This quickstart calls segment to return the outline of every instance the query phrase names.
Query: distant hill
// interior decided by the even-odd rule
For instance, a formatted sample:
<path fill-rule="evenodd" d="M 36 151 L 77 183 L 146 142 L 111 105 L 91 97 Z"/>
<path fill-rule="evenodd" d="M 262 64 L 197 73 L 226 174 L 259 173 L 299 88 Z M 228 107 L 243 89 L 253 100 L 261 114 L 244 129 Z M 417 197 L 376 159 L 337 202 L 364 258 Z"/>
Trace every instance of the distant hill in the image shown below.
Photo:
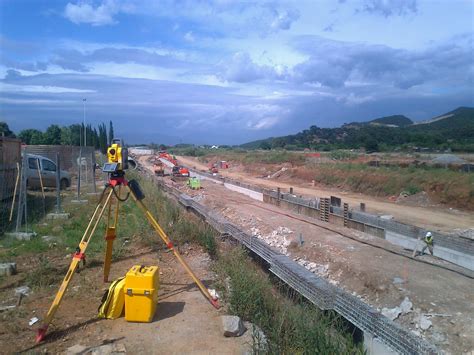
<path fill-rule="evenodd" d="M 389 116 L 375 119 L 369 122 L 370 124 L 374 124 L 391 125 L 401 127 L 407 126 L 413 124 L 413 121 L 409 118 L 403 115 L 392 115 L 394 116 Z"/>
<path fill-rule="evenodd" d="M 365 122 L 355 122 L 336 128 L 321 128 L 313 126 L 296 134 L 280 137 L 273 137 L 244 144 L 240 146 L 247 149 L 269 149 L 273 148 L 298 149 L 309 148 L 319 150 L 342 149 L 356 149 L 364 147 L 369 151 L 400 149 L 418 147 L 443 150 L 450 149 L 457 151 L 467 151 L 474 152 L 474 107 L 460 107 L 454 110 L 425 121 L 415 122 L 402 115 L 397 115 L 384 117 Z"/>
<path fill-rule="evenodd" d="M 366 122 L 353 122 L 342 126 L 348 127 L 355 126 L 353 127 L 368 125 L 376 125 L 392 127 L 402 127 L 407 126 L 413 124 L 413 121 L 409 118 L 403 115 L 391 115 L 393 116 L 388 116 L 374 119 L 370 121 Z"/>
<path fill-rule="evenodd" d="M 433 128 L 446 128 L 453 125 L 461 126 L 469 126 L 473 124 L 474 108 L 468 107 L 460 107 L 445 114 L 435 117 L 431 119 L 414 123 L 414 126 L 423 125 L 427 125 Z"/>

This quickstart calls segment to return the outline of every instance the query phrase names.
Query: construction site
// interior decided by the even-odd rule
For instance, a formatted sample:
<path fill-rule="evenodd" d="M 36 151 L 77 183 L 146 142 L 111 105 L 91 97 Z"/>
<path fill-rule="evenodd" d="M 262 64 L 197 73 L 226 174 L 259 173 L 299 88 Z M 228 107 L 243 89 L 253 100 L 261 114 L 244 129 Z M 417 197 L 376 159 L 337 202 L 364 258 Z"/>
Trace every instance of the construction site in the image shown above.
<path fill-rule="evenodd" d="M 393 0 L 266 0 L 262 1 L 222 0 L 0 0 L 0 323 L 0 354 L 116 355 L 120 354 L 349 355 L 474 355 L 474 130 L 473 1 Z"/>
<path fill-rule="evenodd" d="M 267 167 L 277 173 L 260 175 L 234 161 L 214 160 L 208 164 L 202 159 L 174 155 L 165 151 L 130 149 L 128 156 L 120 140 L 114 140 L 105 157 L 98 155 L 78 166 L 82 174 L 82 189 L 79 185 L 80 173 L 61 191 L 45 187 L 40 174 L 40 191 L 27 188 L 24 160 L 3 174 L 4 211 L 18 225 L 1 240 L 0 335 L 3 353 L 38 352 L 78 354 L 141 353 L 307 353 L 434 354 L 439 353 L 468 354 L 474 347 L 474 323 L 472 318 L 474 262 L 473 218 L 471 213 L 439 207 L 429 208 L 357 194 L 282 176 L 286 164 Z M 153 276 L 149 289 L 131 287 L 132 275 L 139 273 L 141 282 Z M 66 153 L 57 154 L 57 163 L 66 169 L 68 160 Z M 3 147 L 14 146 L 18 141 L 3 139 Z M 434 247 L 426 248 L 428 235 L 434 239 Z M 43 201 L 56 197 L 56 207 Z M 16 186 L 12 193 L 6 186 Z M 102 168 L 94 170 L 97 161 Z"/>

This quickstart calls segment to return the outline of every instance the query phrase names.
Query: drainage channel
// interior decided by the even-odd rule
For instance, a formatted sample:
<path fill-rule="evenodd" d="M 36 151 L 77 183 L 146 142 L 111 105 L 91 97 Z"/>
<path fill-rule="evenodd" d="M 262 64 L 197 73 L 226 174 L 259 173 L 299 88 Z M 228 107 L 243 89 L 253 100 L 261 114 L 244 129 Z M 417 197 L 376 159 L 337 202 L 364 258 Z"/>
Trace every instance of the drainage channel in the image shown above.
<path fill-rule="evenodd" d="M 433 345 L 418 337 L 409 330 L 404 328 L 392 321 L 370 306 L 351 294 L 331 284 L 323 278 L 317 276 L 298 264 L 288 257 L 278 252 L 262 241 L 246 233 L 219 214 L 205 206 L 193 200 L 190 196 L 183 194 L 178 190 L 168 186 L 162 182 L 157 182 L 160 187 L 176 199 L 179 203 L 199 216 L 219 232 L 230 236 L 270 265 L 270 271 L 283 282 L 322 310 L 333 310 L 364 332 L 364 337 L 385 346 L 385 351 L 391 350 L 400 354 L 438 354 L 439 350 Z M 380 353 L 380 349 L 369 351 L 375 353 Z"/>

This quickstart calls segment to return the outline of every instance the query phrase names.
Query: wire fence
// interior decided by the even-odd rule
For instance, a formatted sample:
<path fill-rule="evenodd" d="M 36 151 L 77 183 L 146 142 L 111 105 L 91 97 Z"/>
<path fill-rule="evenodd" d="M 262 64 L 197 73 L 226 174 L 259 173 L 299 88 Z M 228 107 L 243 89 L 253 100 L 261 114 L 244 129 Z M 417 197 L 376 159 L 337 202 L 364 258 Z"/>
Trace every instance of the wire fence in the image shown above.
<path fill-rule="evenodd" d="M 96 160 L 94 147 L 60 146 L 49 146 L 43 145 L 22 147 L 20 140 L 0 137 L 0 236 L 8 231 L 23 232 L 32 232 L 31 226 L 46 216 L 50 212 L 62 212 L 61 201 L 64 196 L 60 193 L 66 189 L 74 191 L 79 201 L 86 192 L 96 193 L 96 177 L 100 177 L 99 172 L 96 168 Z"/>
<path fill-rule="evenodd" d="M 12 224 L 14 215 L 12 210 L 13 198 L 17 193 L 14 186 L 18 186 L 19 175 L 21 170 L 21 140 L 4 137 L 0 137 L 0 236 Z"/>

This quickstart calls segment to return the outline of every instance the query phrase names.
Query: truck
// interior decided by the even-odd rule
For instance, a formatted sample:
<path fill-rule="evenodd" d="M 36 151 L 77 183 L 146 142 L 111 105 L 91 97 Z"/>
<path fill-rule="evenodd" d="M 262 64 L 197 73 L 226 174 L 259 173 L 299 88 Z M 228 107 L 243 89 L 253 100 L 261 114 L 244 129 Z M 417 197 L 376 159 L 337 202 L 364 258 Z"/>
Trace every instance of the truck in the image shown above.
<path fill-rule="evenodd" d="M 172 173 L 173 177 L 185 177 L 189 178 L 190 177 L 190 173 L 188 169 L 182 166 L 176 166 L 172 168 Z"/>

